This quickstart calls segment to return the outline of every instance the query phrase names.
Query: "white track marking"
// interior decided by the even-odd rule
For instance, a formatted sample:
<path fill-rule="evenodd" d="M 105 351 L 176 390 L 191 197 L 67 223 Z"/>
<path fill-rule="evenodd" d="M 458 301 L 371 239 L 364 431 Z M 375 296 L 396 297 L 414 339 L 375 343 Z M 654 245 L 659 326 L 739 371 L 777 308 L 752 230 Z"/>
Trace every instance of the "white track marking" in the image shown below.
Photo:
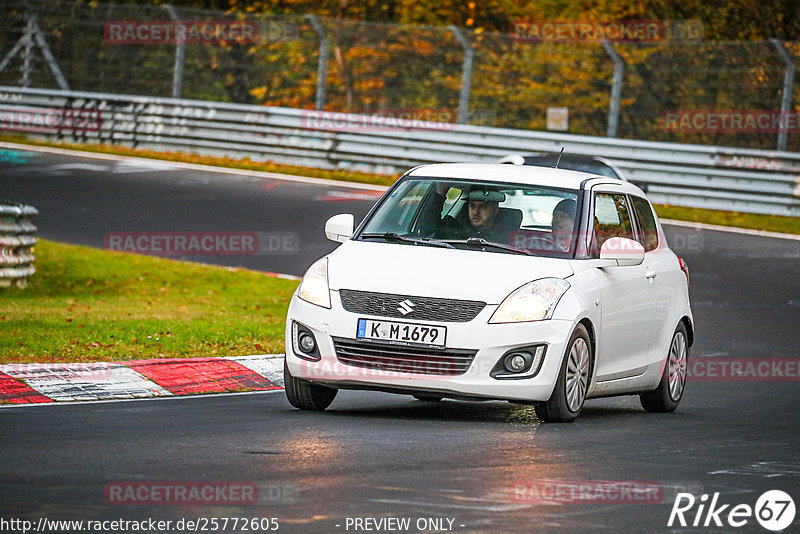
<path fill-rule="evenodd" d="M 328 187 L 357 189 L 377 191 L 385 191 L 387 187 L 376 185 L 291 175 L 268 172 L 239 169 L 169 161 L 168 164 L 176 168 L 206 172 L 263 178 L 267 179 L 322 185 Z M 0 142 L 0 147 L 4 148 L 48 153 L 76 157 L 81 157 L 112 161 L 133 162 L 144 164 L 161 161 L 153 158 L 145 158 L 88 152 L 83 151 L 21 144 Z"/>
<path fill-rule="evenodd" d="M 231 357 L 230 359 L 246 367 L 256 373 L 266 378 L 271 382 L 280 386 L 284 386 L 283 369 L 284 360 L 283 355 L 268 355 L 266 356 L 251 356 Z"/>
<path fill-rule="evenodd" d="M 800 241 L 800 235 L 774 232 L 734 227 L 725 226 L 694 222 L 666 219 L 660 219 L 662 224 L 669 225 L 724 232 L 746 235 L 784 239 Z"/>
<path fill-rule="evenodd" d="M 68 171 L 81 170 L 93 172 L 107 172 L 109 168 L 105 165 L 101 165 L 89 163 L 69 163 L 67 164 L 58 164 L 50 166 L 49 169 L 56 171 Z"/>
<path fill-rule="evenodd" d="M 89 404 L 93 405 L 114 403 L 129 402 L 156 401 L 169 401 L 188 400 L 202 398 L 268 394 L 275 393 L 282 393 L 283 389 L 275 389 L 271 390 L 250 391 L 242 392 L 214 393 L 203 394 L 181 395 L 169 395 L 148 397 L 109 399 L 84 401 L 62 402 L 29 403 L 11 404 L 4 404 L 0 405 L 0 411 L 7 409 L 58 406 L 63 406 L 84 405 Z"/>
<path fill-rule="evenodd" d="M 169 162 L 159 160 L 139 161 L 124 160 L 118 162 L 113 168 L 111 172 L 118 174 L 140 173 L 158 171 L 158 172 L 167 171 L 173 171 L 178 169 Z"/>

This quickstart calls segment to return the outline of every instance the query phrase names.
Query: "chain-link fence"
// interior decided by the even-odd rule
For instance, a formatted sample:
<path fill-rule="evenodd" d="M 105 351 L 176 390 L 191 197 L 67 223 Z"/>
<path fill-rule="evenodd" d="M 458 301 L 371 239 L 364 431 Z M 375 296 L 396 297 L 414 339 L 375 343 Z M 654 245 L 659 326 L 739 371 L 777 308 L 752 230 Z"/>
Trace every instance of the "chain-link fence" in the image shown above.
<path fill-rule="evenodd" d="M 800 58 L 800 43 L 760 42 L 711 43 L 698 41 L 628 42 L 529 42 L 498 34 L 476 33 L 459 28 L 394 25 L 298 16 L 271 16 L 252 13 L 227 13 L 158 6 L 144 6 L 70 2 L 59 0 L 2 0 L 8 6 L 0 12 L 0 84 L 184 98 L 361 113 L 421 113 L 429 120 L 540 130 L 557 127 L 569 133 L 754 148 L 800 151 L 800 97 L 794 65 Z M 711 124 L 718 113 L 725 120 L 738 113 L 751 120 L 757 112 L 790 117 L 780 124 L 744 123 L 735 128 Z M 169 39 L 180 25 L 202 35 Z M 561 120 L 548 124 L 548 110 L 561 109 Z M 192 21 L 211 24 L 192 28 Z"/>

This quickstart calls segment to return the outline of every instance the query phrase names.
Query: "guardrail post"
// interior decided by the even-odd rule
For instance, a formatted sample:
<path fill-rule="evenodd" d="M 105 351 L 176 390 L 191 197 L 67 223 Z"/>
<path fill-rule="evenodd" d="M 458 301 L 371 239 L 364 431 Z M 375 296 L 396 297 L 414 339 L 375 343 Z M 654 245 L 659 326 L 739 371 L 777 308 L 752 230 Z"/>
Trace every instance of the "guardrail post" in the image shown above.
<path fill-rule="evenodd" d="M 317 80 L 315 109 L 320 111 L 324 109 L 327 74 L 327 67 L 329 51 L 329 42 L 327 34 L 324 28 L 315 15 L 307 15 L 306 17 L 309 21 L 317 35 L 320 42 L 317 75 Z"/>
<path fill-rule="evenodd" d="M 185 51 L 185 43 L 179 40 L 176 44 L 173 73 L 172 96 L 174 98 L 181 98 L 182 88 L 182 80 L 184 67 Z M 164 4 L 163 7 L 168 13 L 171 19 L 176 22 L 180 20 L 173 7 L 169 4 Z"/>
<path fill-rule="evenodd" d="M 625 64 L 623 59 L 616 51 L 611 43 L 604 41 L 602 43 L 604 49 L 608 56 L 612 59 L 614 66 L 611 95 L 609 109 L 607 129 L 607 137 L 617 137 L 618 122 L 619 118 L 621 94 Z"/>
<path fill-rule="evenodd" d="M 30 84 L 30 78 L 33 71 L 32 63 L 34 43 L 38 46 L 58 84 L 61 89 L 67 91 L 69 87 L 53 56 L 36 20 L 36 14 L 27 0 L 22 0 L 22 5 L 26 8 L 28 15 L 26 26 L 23 35 L 11 50 L 0 63 L 0 73 L 4 70 L 15 56 L 22 50 L 23 65 L 22 70 L 21 86 L 27 88 Z"/>
<path fill-rule="evenodd" d="M 784 61 L 786 69 L 784 77 L 781 104 L 781 119 L 778 137 L 777 146 L 778 151 L 786 151 L 788 128 L 788 115 L 791 104 L 793 85 L 795 73 L 795 66 L 792 58 L 782 42 L 777 39 L 770 39 L 781 57 Z"/>
<path fill-rule="evenodd" d="M 459 98 L 459 106 L 457 120 L 458 124 L 466 124 L 469 111 L 469 101 L 471 86 L 471 81 L 472 67 L 474 56 L 474 51 L 469 41 L 459 28 L 451 25 L 449 28 L 463 49 L 465 53 L 462 68 L 462 73 L 461 86 Z"/>
<path fill-rule="evenodd" d="M 35 233 L 37 229 L 29 220 L 39 213 L 34 207 L 16 203 L 0 202 L 0 287 L 16 286 L 22 288 L 26 287 L 28 278 L 35 273 L 33 248 L 36 242 Z"/>
<path fill-rule="evenodd" d="M 34 20 L 30 17 L 25 27 L 25 33 L 23 38 L 25 42 L 22 55 L 23 62 L 22 69 L 22 76 L 19 84 L 23 87 L 29 87 L 32 70 L 33 48 L 33 36 Z"/>

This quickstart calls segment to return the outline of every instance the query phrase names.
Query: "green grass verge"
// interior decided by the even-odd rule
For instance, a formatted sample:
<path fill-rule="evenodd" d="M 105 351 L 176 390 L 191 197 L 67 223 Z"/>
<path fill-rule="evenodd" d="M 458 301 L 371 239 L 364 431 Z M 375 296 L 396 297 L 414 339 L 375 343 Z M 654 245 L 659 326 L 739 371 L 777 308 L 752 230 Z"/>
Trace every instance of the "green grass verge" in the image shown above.
<path fill-rule="evenodd" d="M 110 145 L 88 144 L 84 145 L 61 142 L 49 142 L 30 140 L 23 136 L 0 135 L 0 141 L 14 142 L 42 146 L 72 149 L 100 153 L 149 158 L 163 160 L 261 171 L 387 186 L 392 184 L 398 177 L 392 176 L 356 172 L 341 170 L 329 170 L 272 163 L 254 162 L 248 159 L 238 159 L 202 156 L 179 152 L 161 152 Z M 664 218 L 784 233 L 800 234 L 800 218 L 755 214 L 664 205 L 655 205 L 658 216 Z"/>
<path fill-rule="evenodd" d="M 284 352 L 283 336 L 286 312 L 290 298 L 298 283 L 247 270 L 202 265 L 159 258 L 100 250 L 39 240 L 36 247 L 37 272 L 26 289 L 0 288 L 0 363 L 105 361 L 168 357 L 228 356 Z"/>
<path fill-rule="evenodd" d="M 777 216 L 738 212 L 723 211 L 665 205 L 655 205 L 659 218 L 698 222 L 726 226 L 793 234 L 800 234 L 800 217 Z"/>

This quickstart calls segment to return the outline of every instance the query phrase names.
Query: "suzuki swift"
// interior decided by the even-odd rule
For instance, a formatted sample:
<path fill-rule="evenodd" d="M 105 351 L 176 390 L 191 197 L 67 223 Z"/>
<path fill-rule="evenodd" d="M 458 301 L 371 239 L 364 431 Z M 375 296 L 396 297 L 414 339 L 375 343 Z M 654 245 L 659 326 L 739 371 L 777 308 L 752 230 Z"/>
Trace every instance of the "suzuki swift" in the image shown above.
<path fill-rule="evenodd" d="M 425 402 L 444 399 L 499 400 L 533 405 L 540 420 L 571 423 L 580 413 L 587 398 L 637 394 L 645 411 L 674 412 L 683 396 L 694 329 L 688 293 L 688 267 L 669 248 L 653 207 L 638 187 L 618 179 L 567 170 L 497 164 L 437 164 L 417 167 L 404 174 L 381 198 L 355 230 L 352 214 L 335 215 L 325 225 L 326 236 L 342 245 L 309 267 L 290 303 L 286 325 L 285 391 L 290 403 L 299 409 L 324 410 L 340 389 L 363 389 L 410 395 Z"/>

